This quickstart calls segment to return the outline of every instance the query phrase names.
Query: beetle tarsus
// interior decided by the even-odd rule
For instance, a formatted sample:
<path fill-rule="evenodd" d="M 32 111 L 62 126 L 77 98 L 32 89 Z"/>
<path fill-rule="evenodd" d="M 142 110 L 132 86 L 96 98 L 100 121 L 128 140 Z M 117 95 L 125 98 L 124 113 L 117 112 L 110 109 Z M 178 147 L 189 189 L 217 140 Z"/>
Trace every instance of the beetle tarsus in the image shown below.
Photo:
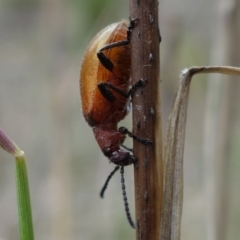
<path fill-rule="evenodd" d="M 128 92 L 128 96 L 132 96 L 132 95 L 135 91 L 136 89 L 144 86 L 148 81 L 147 79 L 141 79 L 139 80 L 130 88 Z"/>
<path fill-rule="evenodd" d="M 129 17 L 129 21 L 130 23 L 128 27 L 127 36 L 128 41 L 130 42 L 132 33 L 133 28 L 134 29 L 137 24 L 138 18 L 131 19 L 131 17 Z"/>

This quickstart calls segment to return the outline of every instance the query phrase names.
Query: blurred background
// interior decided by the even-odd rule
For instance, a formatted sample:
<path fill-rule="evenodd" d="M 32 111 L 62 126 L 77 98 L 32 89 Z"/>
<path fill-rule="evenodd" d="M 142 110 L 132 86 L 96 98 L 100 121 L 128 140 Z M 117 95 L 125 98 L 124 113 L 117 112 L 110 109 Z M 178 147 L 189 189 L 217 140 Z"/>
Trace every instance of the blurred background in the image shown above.
<path fill-rule="evenodd" d="M 128 225 L 123 206 L 119 173 L 112 179 L 103 201 L 99 197 L 100 189 L 113 167 L 103 155 L 98 147 L 91 130 L 82 116 L 79 94 L 79 69 L 85 49 L 96 33 L 109 24 L 129 17 L 129 1 L 61 0 L 0 0 L 0 126 L 24 151 L 27 158 L 35 232 L 35 238 L 39 240 L 83 239 L 87 240 L 100 239 L 110 240 L 115 239 L 134 239 L 134 232 Z M 236 78 L 223 77 L 219 75 L 202 75 L 194 78 L 191 86 L 184 159 L 184 201 L 182 223 L 182 239 L 239 239 L 240 199 L 239 184 L 240 160 L 239 95 L 240 86 Z M 184 68 L 196 65 L 240 65 L 240 21 L 239 17 L 240 13 L 238 0 L 213 0 L 191 1 L 161 0 L 159 5 L 161 34 L 163 39 L 161 45 L 161 70 L 163 122 L 163 133 L 165 132 L 166 120 L 177 89 L 180 71 Z M 19 239 L 15 186 L 14 159 L 0 149 L 1 166 L 0 171 L 0 239 Z M 125 169 L 127 190 L 131 213 L 134 214 L 133 185 L 133 171 L 131 166 Z M 131 115 L 121 125 L 131 127 Z M 126 145 L 131 146 L 132 142 L 128 140 Z"/>

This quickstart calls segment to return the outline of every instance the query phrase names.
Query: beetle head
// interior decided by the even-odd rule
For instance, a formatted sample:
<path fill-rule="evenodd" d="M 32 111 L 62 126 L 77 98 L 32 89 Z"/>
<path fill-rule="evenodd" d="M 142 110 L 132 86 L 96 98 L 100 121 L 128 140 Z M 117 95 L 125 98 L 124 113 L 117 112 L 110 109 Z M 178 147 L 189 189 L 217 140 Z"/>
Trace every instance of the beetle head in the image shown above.
<path fill-rule="evenodd" d="M 129 165 L 135 162 L 135 160 L 134 156 L 133 156 L 128 152 L 126 152 L 120 149 L 117 150 L 113 152 L 112 153 L 110 157 L 109 156 L 110 161 L 117 165 L 124 166 Z"/>

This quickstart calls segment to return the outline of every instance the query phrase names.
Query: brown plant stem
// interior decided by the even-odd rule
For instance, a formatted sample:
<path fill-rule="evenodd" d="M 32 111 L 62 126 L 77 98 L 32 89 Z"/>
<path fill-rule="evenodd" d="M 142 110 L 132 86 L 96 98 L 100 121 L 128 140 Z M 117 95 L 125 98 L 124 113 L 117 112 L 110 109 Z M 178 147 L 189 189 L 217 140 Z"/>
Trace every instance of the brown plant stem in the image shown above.
<path fill-rule="evenodd" d="M 134 154 L 137 158 L 137 162 L 134 167 L 135 183 L 136 226 L 137 233 L 135 239 L 148 240 L 155 240 L 159 239 L 160 216 L 161 211 L 163 187 L 162 137 L 161 122 L 161 117 L 159 69 L 159 42 L 158 11 L 158 1 L 154 0 L 135 0 L 130 3 L 131 19 L 137 19 L 137 26 L 134 28 L 131 41 L 132 53 L 132 74 L 133 84 L 140 79 L 147 79 L 147 84 L 136 92 L 133 97 L 133 130 L 134 134 L 142 138 L 148 138 L 154 143 L 146 146 L 134 140 Z"/>

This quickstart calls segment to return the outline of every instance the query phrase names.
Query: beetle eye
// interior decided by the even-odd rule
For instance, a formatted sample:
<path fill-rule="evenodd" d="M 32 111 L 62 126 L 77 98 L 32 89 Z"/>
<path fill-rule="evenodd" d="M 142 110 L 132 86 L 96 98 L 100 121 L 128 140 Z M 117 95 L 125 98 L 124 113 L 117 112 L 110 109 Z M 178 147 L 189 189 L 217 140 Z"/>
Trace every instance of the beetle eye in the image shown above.
<path fill-rule="evenodd" d="M 102 149 L 102 150 L 105 156 L 109 157 L 110 155 L 109 156 L 111 149 L 109 148 L 106 148 Z"/>

